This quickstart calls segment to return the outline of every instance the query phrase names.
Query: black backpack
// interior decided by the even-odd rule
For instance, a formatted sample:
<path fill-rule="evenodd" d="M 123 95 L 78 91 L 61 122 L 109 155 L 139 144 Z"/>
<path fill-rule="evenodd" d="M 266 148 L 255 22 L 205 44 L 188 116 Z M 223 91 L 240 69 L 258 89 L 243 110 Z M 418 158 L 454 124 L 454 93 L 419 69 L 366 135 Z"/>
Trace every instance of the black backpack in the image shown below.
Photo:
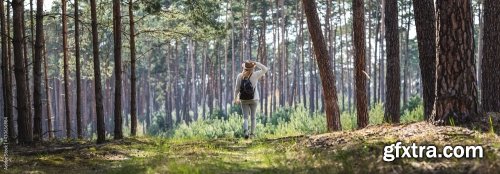
<path fill-rule="evenodd" d="M 250 100 L 254 99 L 254 88 L 250 80 L 250 78 L 252 74 L 249 74 L 251 75 L 247 78 L 243 78 L 241 82 L 240 89 L 240 99 L 243 100 Z"/>

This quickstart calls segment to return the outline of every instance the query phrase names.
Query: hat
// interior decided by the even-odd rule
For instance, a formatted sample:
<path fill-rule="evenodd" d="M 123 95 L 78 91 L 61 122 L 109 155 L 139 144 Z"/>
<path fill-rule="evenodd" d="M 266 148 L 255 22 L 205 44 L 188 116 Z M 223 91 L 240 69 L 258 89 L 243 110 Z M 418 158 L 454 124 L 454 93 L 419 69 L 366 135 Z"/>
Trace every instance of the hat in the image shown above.
<path fill-rule="evenodd" d="M 242 63 L 242 67 L 246 70 L 250 70 L 255 68 L 256 65 L 255 62 L 245 61 L 246 62 Z"/>

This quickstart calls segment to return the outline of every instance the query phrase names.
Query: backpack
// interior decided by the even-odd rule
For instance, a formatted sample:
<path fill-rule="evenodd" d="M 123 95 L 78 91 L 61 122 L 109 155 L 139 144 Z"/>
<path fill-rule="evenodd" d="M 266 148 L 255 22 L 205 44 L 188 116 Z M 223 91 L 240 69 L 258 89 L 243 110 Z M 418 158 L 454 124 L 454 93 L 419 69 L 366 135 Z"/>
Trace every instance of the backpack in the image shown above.
<path fill-rule="evenodd" d="M 251 73 L 250 76 L 248 78 L 244 78 L 241 80 L 240 91 L 240 99 L 243 100 L 250 100 L 254 99 L 254 88 L 250 80 L 250 78 L 252 75 Z"/>

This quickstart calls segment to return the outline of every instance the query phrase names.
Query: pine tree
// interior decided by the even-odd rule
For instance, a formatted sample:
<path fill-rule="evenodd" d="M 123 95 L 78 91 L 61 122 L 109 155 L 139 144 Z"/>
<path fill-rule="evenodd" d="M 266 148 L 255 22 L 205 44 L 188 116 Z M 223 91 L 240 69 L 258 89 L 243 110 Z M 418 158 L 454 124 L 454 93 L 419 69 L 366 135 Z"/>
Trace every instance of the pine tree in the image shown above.
<path fill-rule="evenodd" d="M 478 117 L 478 103 L 475 74 L 475 64 L 473 46 L 473 37 L 471 4 L 471 0 L 436 0 L 437 24 L 437 36 L 436 97 L 433 112 L 430 119 L 436 124 L 441 125 L 466 123 Z"/>
<path fill-rule="evenodd" d="M 115 78 L 114 113 L 114 139 L 123 139 L 122 122 L 122 106 L 121 102 L 122 94 L 121 96 L 122 90 L 122 75 L 121 52 L 122 48 L 121 31 L 121 17 L 120 4 L 120 0 L 113 0 L 113 27 L 114 49 L 114 68 Z"/>
<path fill-rule="evenodd" d="M 99 144 L 105 142 L 105 127 L 104 116 L 103 99 L 102 94 L 101 77 L 100 68 L 99 51 L 99 47 L 97 22 L 96 4 L 96 0 L 90 0 L 91 10 L 91 14 L 92 36 L 93 58 L 94 58 L 93 62 L 94 76 L 95 101 L 97 132 L 97 143 Z"/>
<path fill-rule="evenodd" d="M 34 99 L 34 125 L 33 132 L 34 140 L 37 141 L 42 139 L 42 72 L 41 70 L 43 57 L 44 45 L 43 21 L 43 0 L 37 0 L 36 24 L 36 38 L 34 59 L 33 66 L 34 91 L 33 97 Z"/>
<path fill-rule="evenodd" d="M 434 5 L 434 0 L 413 0 L 415 20 L 417 34 L 419 54 L 419 63 L 421 72 L 424 109 L 424 116 L 427 121 L 432 112 L 435 96 L 435 88 L 436 54 L 436 33 Z"/>
<path fill-rule="evenodd" d="M 31 129 L 29 112 L 28 93 L 26 86 L 28 85 L 26 79 L 26 68 L 23 61 L 24 60 L 23 47 L 23 33 L 22 29 L 24 24 L 22 19 L 24 14 L 24 0 L 12 0 L 13 18 L 13 38 L 14 68 L 14 72 L 16 80 L 17 94 L 17 105 L 18 115 L 17 119 L 18 137 L 18 142 L 21 144 L 31 144 L 33 139 Z"/>
<path fill-rule="evenodd" d="M 489 112 L 500 112 L 500 67 L 500 5 L 497 1 L 491 0 L 484 0 L 484 40 L 478 42 L 484 42 L 483 46 L 482 75 L 482 104 L 484 111 Z"/>
<path fill-rule="evenodd" d="M 329 131 L 334 131 L 341 130 L 340 115 L 339 108 L 337 102 L 337 94 L 335 84 L 335 76 L 331 70 L 332 68 L 332 64 L 327 47 L 326 42 L 322 33 L 320 23 L 317 11 L 316 3 L 312 0 L 302 0 L 304 9 L 306 16 L 310 35 L 312 39 L 314 46 L 314 51 L 316 55 L 316 58 L 320 72 L 321 79 L 323 87 L 324 101 L 326 111 L 327 123 L 327 127 Z"/>
<path fill-rule="evenodd" d="M 358 128 L 365 128 L 368 124 L 368 110 L 367 106 L 366 85 L 366 76 L 367 78 L 366 69 L 366 65 L 365 58 L 366 60 L 365 45 L 366 47 L 365 38 L 365 30 L 364 8 L 364 4 L 363 0 L 353 0 L 353 22 L 354 36 L 355 58 L 355 72 L 356 90 L 356 94 L 357 120 Z"/>
<path fill-rule="evenodd" d="M 387 57 L 386 94 L 385 112 L 384 119 L 386 122 L 395 123 L 400 123 L 400 86 L 401 82 L 400 77 L 399 49 L 398 14 L 398 7 L 397 0 L 385 0 L 385 27 L 386 25 L 385 35 L 387 47 L 386 46 Z"/>

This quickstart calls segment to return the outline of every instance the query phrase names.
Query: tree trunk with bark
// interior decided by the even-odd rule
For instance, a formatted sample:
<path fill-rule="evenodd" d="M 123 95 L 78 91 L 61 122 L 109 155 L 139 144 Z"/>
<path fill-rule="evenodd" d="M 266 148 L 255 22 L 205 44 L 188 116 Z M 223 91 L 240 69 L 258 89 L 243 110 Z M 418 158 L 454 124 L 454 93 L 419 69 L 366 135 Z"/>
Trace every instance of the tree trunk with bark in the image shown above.
<path fill-rule="evenodd" d="M 332 65 L 324 37 L 321 31 L 320 21 L 318 16 L 317 11 L 316 3 L 312 0 L 302 0 L 304 9 L 306 13 L 307 21 L 309 30 L 314 46 L 314 50 L 319 69 L 323 87 L 323 93 L 325 97 L 324 101 L 325 105 L 327 121 L 327 127 L 329 131 L 334 131 L 341 130 L 340 115 L 338 106 L 337 101 L 337 96 L 335 84 L 335 76 L 331 70 L 332 69 Z"/>
<path fill-rule="evenodd" d="M 436 94 L 434 109 L 430 119 L 436 124 L 441 125 L 465 124 L 479 116 L 475 72 L 475 64 L 473 46 L 473 28 L 471 6 L 471 0 L 436 0 L 437 28 L 437 39 Z"/>
<path fill-rule="evenodd" d="M 47 124 L 48 138 L 50 139 L 54 138 L 53 125 L 53 120 L 52 122 L 53 116 L 53 115 L 51 111 L 52 110 L 51 105 L 51 95 L 49 85 L 48 76 L 47 57 L 47 53 L 46 48 L 47 47 L 43 46 L 44 52 L 44 76 L 45 86 L 46 102 Z"/>
<path fill-rule="evenodd" d="M 115 101 L 114 114 L 114 139 L 123 139 L 122 122 L 122 107 L 121 100 L 122 94 L 121 96 L 122 90 L 122 76 L 121 53 L 122 48 L 121 31 L 121 21 L 120 0 L 113 0 L 113 27 L 114 49 L 114 62 L 115 84 L 115 96 L 114 103 Z"/>
<path fill-rule="evenodd" d="M 136 58 L 135 37 L 135 29 L 134 25 L 135 23 L 133 13 L 133 0 L 130 0 L 129 5 L 129 12 L 130 34 L 130 45 L 131 77 L 131 96 L 130 101 L 131 127 L 130 126 L 131 132 L 131 136 L 135 136 L 137 131 L 137 116 L 136 95 Z"/>
<path fill-rule="evenodd" d="M 23 49 L 23 22 L 22 17 L 24 14 L 24 0 L 12 0 L 13 18 L 13 36 L 14 60 L 14 71 L 16 80 L 17 90 L 17 105 L 18 115 L 17 119 L 18 129 L 18 142 L 21 144 L 31 144 L 33 139 L 32 134 L 29 114 L 28 93 L 26 86 L 27 85 L 26 80 L 26 68 L 23 61 L 24 60 Z"/>
<path fill-rule="evenodd" d="M 6 30 L 9 26 L 5 18 L 6 15 L 4 9 L 4 4 L 3 1 L 0 5 L 0 21 L 1 41 L 1 45 L 2 67 L 2 82 L 3 86 L 4 112 L 4 117 L 7 121 L 8 127 L 7 125 L 8 141 L 12 143 L 15 139 L 14 121 L 13 104 L 12 89 L 11 72 L 10 55 L 8 54 L 9 48 L 8 38 L 11 34 L 8 34 Z"/>
<path fill-rule="evenodd" d="M 41 71 L 44 47 L 43 23 L 43 0 L 37 0 L 36 24 L 36 38 L 34 59 L 33 66 L 34 91 L 34 120 L 33 137 L 36 142 L 42 140 L 42 81 L 42 71 Z"/>
<path fill-rule="evenodd" d="M 79 17 L 78 0 L 74 0 L 75 11 L 74 12 L 75 24 L 74 22 L 75 32 L 75 50 L 76 72 L 76 98 L 77 102 L 76 107 L 76 113 L 77 137 L 80 139 L 84 138 L 83 137 L 82 114 L 82 98 L 81 94 L 82 90 L 81 83 L 81 75 L 80 54 L 80 46 L 79 41 L 80 43 L 79 34 Z"/>
<path fill-rule="evenodd" d="M 68 48 L 67 35 L 68 31 L 67 26 L 67 17 L 66 13 L 67 5 L 67 0 L 62 0 L 62 5 L 61 3 L 62 11 L 62 15 L 61 13 L 62 19 L 61 23 L 62 22 L 63 52 L 63 60 L 64 88 L 65 105 L 66 133 L 66 138 L 71 138 L 71 118 L 70 103 L 69 78 L 69 74 L 68 53 Z"/>
<path fill-rule="evenodd" d="M 424 117 L 427 121 L 430 115 L 431 115 L 434 103 L 435 95 L 435 88 L 436 54 L 436 33 L 434 4 L 434 0 L 413 0 L 414 11 L 417 36 L 419 52 L 419 63 L 421 75 L 424 106 Z"/>
<path fill-rule="evenodd" d="M 500 67 L 500 5 L 497 1 L 491 0 L 484 0 L 484 34 L 483 41 L 480 40 L 479 42 L 483 42 L 482 79 L 482 105 L 485 112 L 500 112 Z"/>
<path fill-rule="evenodd" d="M 400 72 L 399 49 L 398 14 L 398 7 L 397 0 L 385 0 L 385 17 L 386 35 L 387 49 L 386 47 L 387 55 L 387 73 L 386 80 L 387 84 L 385 109 L 384 120 L 391 123 L 400 123 Z"/>
<path fill-rule="evenodd" d="M 355 73 L 356 89 L 356 96 L 357 120 L 358 128 L 363 128 L 367 126 L 369 122 L 368 113 L 367 103 L 366 88 L 366 81 L 367 77 L 366 70 L 366 64 L 365 62 L 366 58 L 365 45 L 366 47 L 365 38 L 365 29 L 364 4 L 363 0 L 353 0 L 353 22 L 354 36 L 355 58 L 355 67 L 356 75 Z"/>
<path fill-rule="evenodd" d="M 96 0 L 90 0 L 91 10 L 92 37 L 93 57 L 94 57 L 93 64 L 94 74 L 95 96 L 96 119 L 97 125 L 97 143 L 99 144 L 105 142 L 105 131 L 104 112 L 102 98 L 101 74 L 100 72 L 99 49 L 98 32 L 97 23 Z"/>

